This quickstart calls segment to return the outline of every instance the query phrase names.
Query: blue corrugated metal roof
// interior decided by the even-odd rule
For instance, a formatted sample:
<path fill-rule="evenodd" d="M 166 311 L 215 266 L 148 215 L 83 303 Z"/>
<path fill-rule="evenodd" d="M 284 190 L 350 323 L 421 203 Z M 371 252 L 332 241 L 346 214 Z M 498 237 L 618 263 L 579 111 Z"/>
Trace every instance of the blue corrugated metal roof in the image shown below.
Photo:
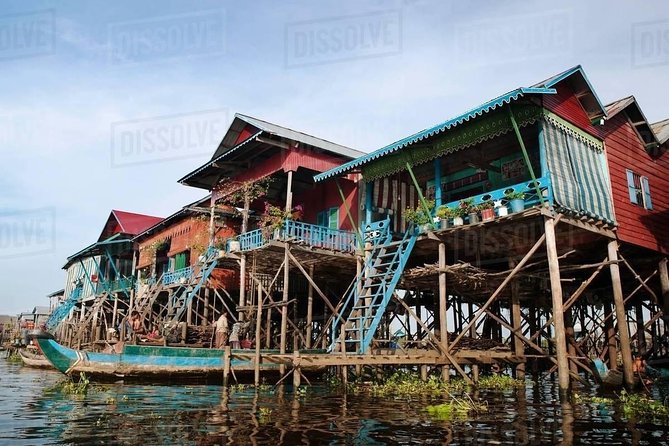
<path fill-rule="evenodd" d="M 516 100 L 526 94 L 556 94 L 555 88 L 531 87 L 533 88 L 519 88 L 500 96 L 450 120 L 444 122 L 395 142 L 380 149 L 325 172 L 314 176 L 316 182 L 338 175 L 348 172 L 371 161 L 399 150 L 424 139 L 428 138 L 489 112 L 490 111 Z"/>

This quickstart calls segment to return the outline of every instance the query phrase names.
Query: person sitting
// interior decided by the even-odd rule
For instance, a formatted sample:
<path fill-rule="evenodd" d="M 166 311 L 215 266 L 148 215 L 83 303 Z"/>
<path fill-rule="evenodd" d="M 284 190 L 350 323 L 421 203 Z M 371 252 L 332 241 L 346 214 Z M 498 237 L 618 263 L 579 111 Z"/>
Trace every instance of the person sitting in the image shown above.
<path fill-rule="evenodd" d="M 146 332 L 144 328 L 143 324 L 140 318 L 139 312 L 132 310 L 130 318 L 130 327 L 133 333 L 137 335 L 145 334 Z"/>

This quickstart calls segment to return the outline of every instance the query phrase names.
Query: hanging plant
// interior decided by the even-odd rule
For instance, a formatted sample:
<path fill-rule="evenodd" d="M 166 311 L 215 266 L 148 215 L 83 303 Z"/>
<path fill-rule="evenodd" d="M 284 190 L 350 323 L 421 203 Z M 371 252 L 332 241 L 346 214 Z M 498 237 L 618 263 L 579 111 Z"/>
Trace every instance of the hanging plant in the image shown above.
<path fill-rule="evenodd" d="M 242 182 L 228 179 L 223 179 L 214 187 L 212 191 L 217 197 L 216 201 L 228 206 L 238 206 L 243 204 L 247 198 L 252 202 L 267 195 L 270 186 L 273 180 L 270 176 L 256 180 L 251 180 Z"/>

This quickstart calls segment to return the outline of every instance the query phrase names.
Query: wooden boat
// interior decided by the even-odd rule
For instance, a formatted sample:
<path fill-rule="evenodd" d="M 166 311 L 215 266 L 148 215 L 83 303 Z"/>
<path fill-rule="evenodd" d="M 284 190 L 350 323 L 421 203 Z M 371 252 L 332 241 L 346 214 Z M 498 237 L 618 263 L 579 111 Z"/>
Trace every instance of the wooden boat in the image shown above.
<path fill-rule="evenodd" d="M 68 348 L 57 343 L 48 332 L 33 333 L 32 337 L 46 357 L 55 368 L 65 374 L 78 373 L 82 372 L 92 376 L 106 377 L 151 378 L 167 378 L 178 377 L 197 378 L 215 375 L 222 378 L 225 366 L 225 350 L 219 349 L 138 345 L 125 345 L 120 353 L 103 353 L 89 352 Z M 232 350 L 230 365 L 234 373 L 254 371 L 252 350 L 240 352 Z M 278 369 L 278 364 L 262 364 L 260 369 L 264 371 Z M 267 353 L 278 353 L 275 351 L 263 351 Z"/>
<path fill-rule="evenodd" d="M 622 388 L 624 385 L 624 376 L 622 371 L 609 369 L 601 359 L 598 358 L 593 360 L 594 368 L 596 372 L 595 376 L 603 387 Z M 640 385 L 640 380 L 638 376 L 634 376 L 634 387 Z"/>
<path fill-rule="evenodd" d="M 18 351 L 21 358 L 24 364 L 29 367 L 38 368 L 53 368 L 53 366 L 46 357 L 40 354 L 31 351 L 27 349 L 19 349 Z"/>

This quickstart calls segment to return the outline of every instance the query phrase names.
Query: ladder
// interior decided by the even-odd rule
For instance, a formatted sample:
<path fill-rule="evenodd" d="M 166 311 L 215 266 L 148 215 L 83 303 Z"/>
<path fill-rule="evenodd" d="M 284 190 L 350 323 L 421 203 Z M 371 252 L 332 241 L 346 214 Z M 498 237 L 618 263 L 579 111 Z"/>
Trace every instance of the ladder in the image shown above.
<path fill-rule="evenodd" d="M 387 306 L 391 299 L 413 249 L 417 236 L 413 227 L 409 228 L 401 240 L 394 240 L 389 228 L 390 219 L 368 224 L 365 229 L 366 257 L 362 274 L 354 280 L 345 299 L 338 316 L 333 319 L 332 323 L 330 351 L 335 351 L 338 344 L 345 348 L 353 346 L 356 353 L 365 354 L 369 347 Z"/>

